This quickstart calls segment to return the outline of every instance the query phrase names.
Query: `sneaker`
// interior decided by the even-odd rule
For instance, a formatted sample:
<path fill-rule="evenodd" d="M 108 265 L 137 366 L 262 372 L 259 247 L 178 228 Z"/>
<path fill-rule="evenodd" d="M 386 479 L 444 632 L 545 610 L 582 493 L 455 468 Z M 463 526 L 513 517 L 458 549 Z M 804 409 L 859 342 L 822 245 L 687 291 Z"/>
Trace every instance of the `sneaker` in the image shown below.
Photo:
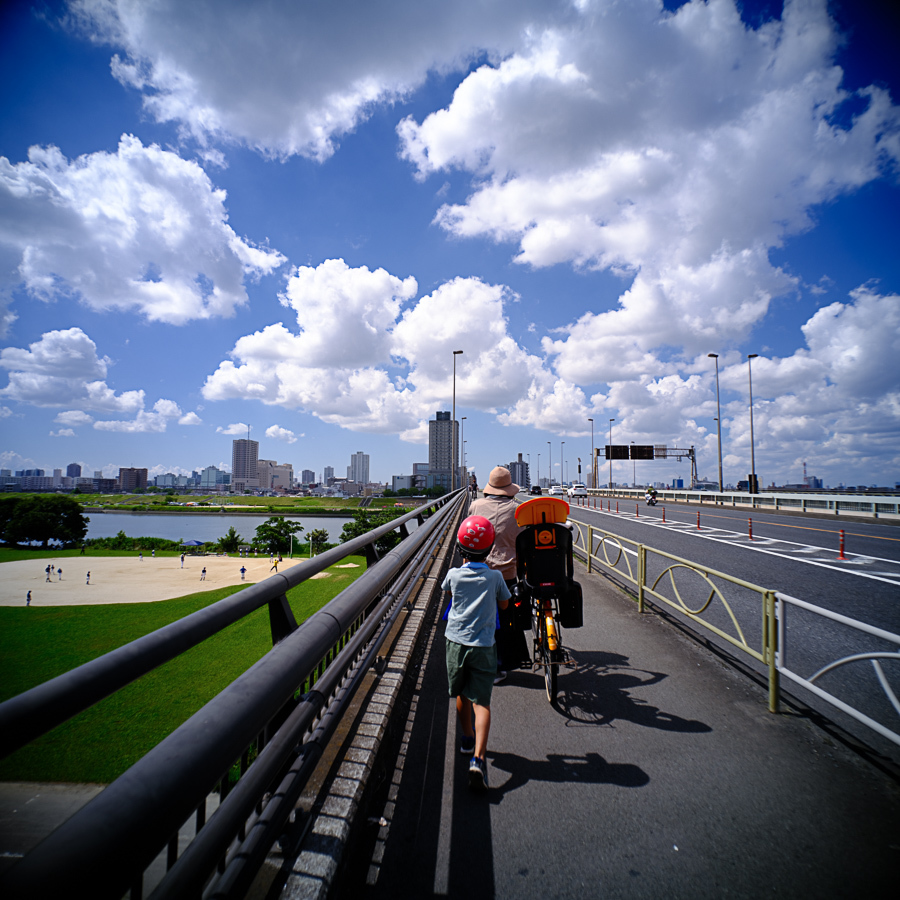
<path fill-rule="evenodd" d="M 469 766 L 469 788 L 476 791 L 486 791 L 488 787 L 488 780 L 485 760 L 473 756 Z"/>
<path fill-rule="evenodd" d="M 460 742 L 460 753 L 471 756 L 474 754 L 475 744 L 475 736 L 468 737 L 463 735 Z"/>
<path fill-rule="evenodd" d="M 493 683 L 496 685 L 501 683 L 505 680 L 507 676 L 507 672 L 504 670 L 498 670 Z"/>

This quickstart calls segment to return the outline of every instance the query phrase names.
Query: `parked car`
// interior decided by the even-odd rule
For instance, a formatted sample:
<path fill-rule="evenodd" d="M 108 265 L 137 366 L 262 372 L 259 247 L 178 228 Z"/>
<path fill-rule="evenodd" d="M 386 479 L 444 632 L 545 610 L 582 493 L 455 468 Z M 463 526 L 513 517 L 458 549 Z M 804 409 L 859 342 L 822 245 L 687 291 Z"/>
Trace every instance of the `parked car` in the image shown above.
<path fill-rule="evenodd" d="M 570 498 L 581 497 L 587 497 L 588 493 L 585 485 L 581 483 L 573 483 L 567 493 Z"/>
<path fill-rule="evenodd" d="M 532 485 L 530 488 L 530 495 L 542 495 L 542 488 L 538 485 Z"/>

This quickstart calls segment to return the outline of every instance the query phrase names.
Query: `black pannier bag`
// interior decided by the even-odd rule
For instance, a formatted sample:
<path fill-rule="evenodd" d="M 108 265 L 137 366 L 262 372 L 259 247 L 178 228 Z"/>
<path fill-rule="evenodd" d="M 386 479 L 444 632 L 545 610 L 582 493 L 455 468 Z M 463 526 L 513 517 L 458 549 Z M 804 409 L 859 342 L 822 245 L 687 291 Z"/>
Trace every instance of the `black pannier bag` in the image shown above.
<path fill-rule="evenodd" d="M 572 580 L 568 582 L 567 589 L 561 595 L 559 599 L 559 621 L 562 627 L 569 629 L 579 628 L 583 626 L 583 598 L 581 585 L 577 581 Z"/>

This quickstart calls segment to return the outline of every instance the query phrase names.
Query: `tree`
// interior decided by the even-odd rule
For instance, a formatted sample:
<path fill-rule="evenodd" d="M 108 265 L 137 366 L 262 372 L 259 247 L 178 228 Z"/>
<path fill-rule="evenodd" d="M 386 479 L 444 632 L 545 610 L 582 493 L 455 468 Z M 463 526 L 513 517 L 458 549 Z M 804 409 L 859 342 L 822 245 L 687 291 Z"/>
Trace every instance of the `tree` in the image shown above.
<path fill-rule="evenodd" d="M 397 517 L 396 511 L 392 509 L 380 510 L 366 510 L 354 510 L 352 514 L 355 521 L 344 524 L 340 538 L 341 543 L 345 543 L 378 527 L 392 521 Z M 401 538 L 398 532 L 393 531 L 376 540 L 376 547 L 381 554 L 387 553 L 400 542 Z"/>
<path fill-rule="evenodd" d="M 4 503 L 0 512 L 0 523 L 4 542 L 15 545 L 26 543 L 39 543 L 46 548 L 52 539 L 66 545 L 80 544 L 87 534 L 89 520 L 83 515 L 81 505 L 70 497 L 59 495 L 37 495 L 19 498 L 4 498 L 15 502 Z"/>
<path fill-rule="evenodd" d="M 291 535 L 298 535 L 305 530 L 300 523 L 294 522 L 283 517 L 271 517 L 256 528 L 255 543 L 262 545 L 269 553 L 284 553 L 289 552 L 291 544 Z"/>
<path fill-rule="evenodd" d="M 225 552 L 237 552 L 243 540 L 241 536 L 236 531 L 235 527 L 232 524 L 225 536 L 219 539 L 219 547 Z"/>
<path fill-rule="evenodd" d="M 327 529 L 315 529 L 309 532 L 308 537 L 312 547 L 312 551 L 315 555 L 326 548 L 329 537 Z"/>

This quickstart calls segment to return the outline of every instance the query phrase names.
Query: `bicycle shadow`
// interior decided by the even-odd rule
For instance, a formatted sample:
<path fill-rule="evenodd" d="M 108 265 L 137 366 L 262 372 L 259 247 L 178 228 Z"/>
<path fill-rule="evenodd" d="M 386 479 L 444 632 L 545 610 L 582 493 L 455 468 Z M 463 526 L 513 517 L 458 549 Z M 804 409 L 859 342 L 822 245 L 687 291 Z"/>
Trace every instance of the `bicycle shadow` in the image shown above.
<path fill-rule="evenodd" d="M 616 721 L 628 721 L 644 727 L 683 733 L 708 733 L 713 729 L 704 722 L 688 719 L 663 711 L 631 693 L 634 689 L 647 687 L 661 682 L 668 676 L 663 673 L 634 668 L 630 664 L 628 657 L 615 653 L 600 651 L 578 651 L 575 655 L 579 669 L 571 671 L 562 669 L 559 680 L 560 684 L 556 708 L 568 719 L 567 725 L 602 725 L 613 726 Z M 544 679 L 538 674 L 542 688 Z"/>
<path fill-rule="evenodd" d="M 489 797 L 490 803 L 499 803 L 505 795 L 533 781 L 541 781 L 551 783 L 606 784 L 633 788 L 645 786 L 650 779 L 646 772 L 637 765 L 625 763 L 610 763 L 597 752 L 587 752 L 584 757 L 559 754 L 547 754 L 545 759 L 535 760 L 510 753 L 494 752 L 489 749 L 487 754 L 492 768 L 509 774 L 509 778 L 503 783 L 493 782 Z"/>

